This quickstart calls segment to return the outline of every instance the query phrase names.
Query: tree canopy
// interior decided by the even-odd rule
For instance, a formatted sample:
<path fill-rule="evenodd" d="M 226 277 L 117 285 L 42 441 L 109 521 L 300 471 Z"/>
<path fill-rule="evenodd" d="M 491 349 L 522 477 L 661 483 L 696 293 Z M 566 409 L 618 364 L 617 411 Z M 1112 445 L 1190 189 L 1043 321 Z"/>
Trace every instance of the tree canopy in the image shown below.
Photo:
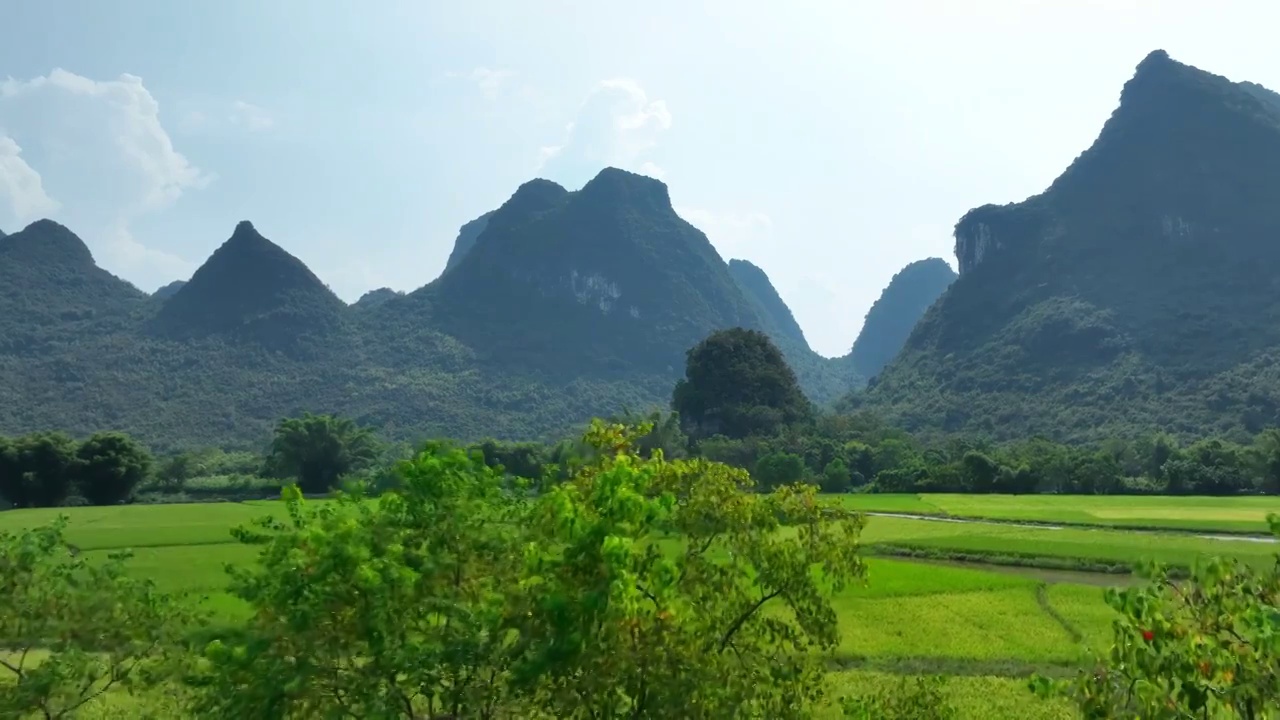
<path fill-rule="evenodd" d="M 813 415 L 813 407 L 801 390 L 794 374 L 773 342 L 762 332 L 741 328 L 733 328 L 712 334 L 687 352 L 685 377 L 674 388 L 672 407 L 679 413 L 683 429 L 693 439 L 719 434 L 731 438 L 773 433 L 785 425 L 809 420 Z"/>

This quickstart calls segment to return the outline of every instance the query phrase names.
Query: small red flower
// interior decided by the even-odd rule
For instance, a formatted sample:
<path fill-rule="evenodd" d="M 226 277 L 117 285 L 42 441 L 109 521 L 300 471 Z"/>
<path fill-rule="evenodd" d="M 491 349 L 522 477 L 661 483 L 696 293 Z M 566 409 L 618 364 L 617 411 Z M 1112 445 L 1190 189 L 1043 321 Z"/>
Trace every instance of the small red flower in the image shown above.
<path fill-rule="evenodd" d="M 1142 636 L 1144 641 L 1151 642 L 1154 637 L 1154 633 L 1150 630 L 1142 630 Z"/>

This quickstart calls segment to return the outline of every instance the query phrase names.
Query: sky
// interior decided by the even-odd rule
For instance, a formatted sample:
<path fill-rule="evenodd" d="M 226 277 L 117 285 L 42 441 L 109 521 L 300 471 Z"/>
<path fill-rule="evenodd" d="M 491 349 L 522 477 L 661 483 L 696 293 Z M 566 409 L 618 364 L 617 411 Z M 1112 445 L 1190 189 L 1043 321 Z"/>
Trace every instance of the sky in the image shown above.
<path fill-rule="evenodd" d="M 667 182 L 677 213 L 706 233 L 723 258 L 746 258 L 764 269 L 820 354 L 846 354 L 870 306 L 898 269 L 915 260 L 940 256 L 955 266 L 952 226 L 972 206 L 1019 201 L 1042 190 L 1094 140 L 1138 62 L 1154 48 L 1208 71 L 1280 89 L 1279 2 L 1233 0 L 1020 0 L 828 0 L 648 0 L 641 2 L 542 0 L 220 0 L 0 0 L 0 231 L 13 232 L 39 217 L 56 218 L 85 240 L 100 265 L 147 291 L 189 274 L 245 220 L 304 262 L 347 302 L 378 286 L 411 291 L 440 275 L 460 225 L 498 206 L 524 181 L 543 176 L 575 190 L 607 165 L 651 175 Z"/>

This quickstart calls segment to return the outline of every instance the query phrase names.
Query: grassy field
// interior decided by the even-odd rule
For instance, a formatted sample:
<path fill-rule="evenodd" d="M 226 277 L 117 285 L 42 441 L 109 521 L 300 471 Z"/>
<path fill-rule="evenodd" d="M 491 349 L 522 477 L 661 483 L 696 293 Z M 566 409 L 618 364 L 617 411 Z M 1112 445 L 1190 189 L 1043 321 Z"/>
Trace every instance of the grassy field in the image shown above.
<path fill-rule="evenodd" d="M 1218 532 L 1264 534 L 1268 532 L 1267 514 L 1280 512 L 1280 499 L 1273 497 L 1068 496 L 1054 495 L 851 494 L 840 496 L 842 502 L 848 507 L 864 511 L 902 513 L 1064 524 Z"/>
<path fill-rule="evenodd" d="M 868 584 L 845 591 L 835 602 L 841 618 L 841 642 L 833 658 L 839 693 L 861 692 L 878 687 L 898 676 L 927 673 L 949 675 L 947 694 L 966 718 L 1072 718 L 1067 706 L 1036 700 L 1026 689 L 1026 677 L 1033 672 L 1064 674 L 1076 667 L 1088 648 L 1106 649 L 1113 612 L 1102 603 L 1102 584 L 1126 582 L 1124 577 L 1045 572 L 1032 567 L 988 567 L 917 561 L 876 554 L 903 551 L 1019 561 L 1032 566 L 1066 567 L 1132 563 L 1149 557 L 1183 565 L 1200 555 L 1223 554 L 1259 563 L 1271 561 L 1278 546 L 1240 540 L 1214 540 L 1187 534 L 1164 534 L 1081 528 L 1030 528 L 988 523 L 961 523 L 869 516 L 863 539 L 870 556 Z M 134 548 L 133 572 L 152 578 L 165 590 L 194 592 L 222 620 L 242 618 L 247 608 L 226 592 L 225 564 L 253 563 L 257 548 L 240 545 L 228 533 L 231 527 L 282 509 L 279 502 L 261 502 L 130 506 L 69 509 L 68 540 L 92 556 L 123 548 Z M 851 496 L 845 501 L 895 512 L 939 512 L 976 515 L 992 499 L 992 517 L 1039 512 L 1039 519 L 1060 521 L 1069 511 L 1061 498 L 923 496 Z M 1160 508 L 1182 507 L 1188 524 L 1198 522 L 1182 499 L 1122 498 L 1076 498 L 1084 512 L 1122 514 L 1153 521 Z M 60 511 L 0 512 L 0 530 L 35 526 L 52 520 Z M 83 717 L 129 717 L 137 700 L 113 695 L 85 711 Z M 1236 499 L 1238 518 L 1252 517 L 1268 509 L 1253 499 Z M 1206 511 L 1212 524 L 1232 511 L 1231 501 L 1219 500 Z"/>

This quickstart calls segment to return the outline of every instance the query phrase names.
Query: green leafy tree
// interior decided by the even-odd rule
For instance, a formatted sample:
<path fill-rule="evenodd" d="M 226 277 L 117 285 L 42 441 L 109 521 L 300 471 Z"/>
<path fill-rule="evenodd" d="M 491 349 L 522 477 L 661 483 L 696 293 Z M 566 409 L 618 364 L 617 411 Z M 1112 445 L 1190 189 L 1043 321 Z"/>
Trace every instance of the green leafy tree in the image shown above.
<path fill-rule="evenodd" d="M 351 419 L 306 413 L 301 417 L 284 419 L 277 425 L 267 463 L 268 474 L 276 477 L 296 479 L 300 488 L 307 493 L 327 492 L 336 486 L 340 478 L 370 466 L 379 456 L 379 443 L 370 430 L 357 426 Z"/>
<path fill-rule="evenodd" d="M 756 434 L 772 434 L 785 425 L 811 420 L 813 416 L 813 408 L 801 390 L 794 373 L 779 350 L 764 333 L 739 327 L 715 332 L 687 352 L 685 377 L 678 382 L 674 390 L 672 407 L 679 414 L 681 426 L 691 438 L 699 439 L 718 434 L 731 438 L 741 438 Z"/>
<path fill-rule="evenodd" d="M 236 637 L 209 645 L 193 711 L 198 718 L 640 718 L 805 717 L 824 692 L 823 653 L 838 639 L 830 595 L 865 572 L 856 551 L 861 517 L 817 503 L 813 487 L 789 486 L 766 496 L 750 492 L 746 473 L 702 460 L 666 462 L 660 450 L 645 459 L 631 442 L 649 431 L 596 424 L 585 440 L 593 458 L 533 500 L 479 457 L 446 447 L 430 448 L 399 467 L 401 486 L 375 500 L 342 495 L 336 501 L 309 508 L 296 489 L 286 492 L 287 520 L 265 520 L 236 533 L 243 541 L 263 546 L 257 566 L 234 572 L 233 592 L 250 603 L 254 616 Z"/>
<path fill-rule="evenodd" d="M 1259 474 L 1262 479 L 1262 487 L 1265 492 L 1272 494 L 1280 494 L 1280 428 L 1268 428 L 1259 434 L 1255 442 L 1256 455 L 1259 467 Z"/>
<path fill-rule="evenodd" d="M 666 462 L 659 454 L 644 460 L 630 444 L 636 435 L 621 427 L 595 424 L 588 437 L 603 457 L 538 499 L 532 525 L 542 541 L 529 546 L 515 612 L 519 661 L 513 669 L 515 685 L 538 699 L 540 710 L 555 718 L 644 718 L 807 717 L 824 693 L 823 653 L 837 645 L 837 619 L 829 600 L 832 593 L 865 573 L 856 542 L 863 523 L 858 515 L 818 503 L 813 486 L 791 485 L 768 494 L 750 493 L 751 479 L 742 471 L 702 460 Z"/>
<path fill-rule="evenodd" d="M 19 500 L 26 500 L 23 496 L 22 476 L 18 468 L 16 455 L 14 451 L 13 442 L 10 438 L 0 435 L 0 508 L 6 502 L 12 505 L 19 506 Z"/>
<path fill-rule="evenodd" d="M 5 652 L 0 653 L 0 717 L 66 718 L 108 691 L 147 689 L 172 678 L 184 665 L 183 633 L 199 625 L 202 619 L 187 609 L 190 604 L 157 592 L 151 582 L 126 575 L 127 553 L 113 553 L 108 559 L 90 562 L 67 545 L 64 538 L 65 517 L 50 525 L 20 533 L 0 532 L 0 634 Z"/>
<path fill-rule="evenodd" d="M 77 488 L 82 496 L 94 505 L 106 505 L 115 504 L 127 499 L 132 493 L 135 487 L 146 478 L 152 466 L 153 459 L 149 451 L 131 437 L 122 433 L 109 432 L 95 434 L 80 444 L 76 451 L 77 462 L 75 470 Z"/>
<path fill-rule="evenodd" d="M 963 481 L 969 490 L 976 493 L 988 493 L 996 491 L 1002 467 L 987 455 L 981 452 L 971 450 L 964 454 L 960 463 L 962 470 Z"/>
<path fill-rule="evenodd" d="M 821 486 L 822 492 L 833 493 L 847 492 L 852 486 L 852 473 L 842 458 L 835 458 L 823 468 Z"/>
<path fill-rule="evenodd" d="M 349 494 L 316 508 L 307 507 L 296 488 L 286 490 L 288 522 L 267 518 L 236 533 L 243 542 L 264 546 L 257 567 L 234 569 L 232 591 L 251 605 L 255 613 L 241 640 L 214 643 L 205 652 L 211 664 L 195 709 L 198 716 L 211 718 L 418 717 L 491 717 L 505 704 L 505 673 L 509 649 L 502 631 L 506 593 L 514 587 L 521 558 L 521 503 L 505 490 L 504 476 L 475 455 L 448 448 L 430 448 L 397 466 L 401 487 L 373 501 Z"/>
<path fill-rule="evenodd" d="M 805 475 L 805 466 L 802 459 L 798 455 L 782 452 L 774 452 L 759 459 L 756 464 L 754 475 L 760 487 L 767 490 L 802 481 Z"/>
<path fill-rule="evenodd" d="M 17 507 L 48 507 L 61 505 L 67 498 L 73 486 L 76 468 L 76 444 L 64 433 L 35 433 L 10 440 L 5 447 L 0 447 L 0 494 Z"/>
<path fill-rule="evenodd" d="M 1031 687 L 1041 695 L 1065 695 L 1076 700 L 1085 718 L 1241 718 L 1249 720 L 1277 717 L 1280 712 L 1280 555 L 1274 566 L 1261 571 L 1237 560 L 1213 559 L 1197 566 L 1188 580 L 1173 580 L 1166 569 L 1152 563 L 1143 569 L 1150 579 L 1144 586 L 1107 591 L 1106 600 L 1118 613 L 1110 652 L 1095 659 L 1094 666 L 1070 682 L 1035 678 Z M 1280 516 L 1271 515 L 1272 530 L 1280 537 Z"/>

